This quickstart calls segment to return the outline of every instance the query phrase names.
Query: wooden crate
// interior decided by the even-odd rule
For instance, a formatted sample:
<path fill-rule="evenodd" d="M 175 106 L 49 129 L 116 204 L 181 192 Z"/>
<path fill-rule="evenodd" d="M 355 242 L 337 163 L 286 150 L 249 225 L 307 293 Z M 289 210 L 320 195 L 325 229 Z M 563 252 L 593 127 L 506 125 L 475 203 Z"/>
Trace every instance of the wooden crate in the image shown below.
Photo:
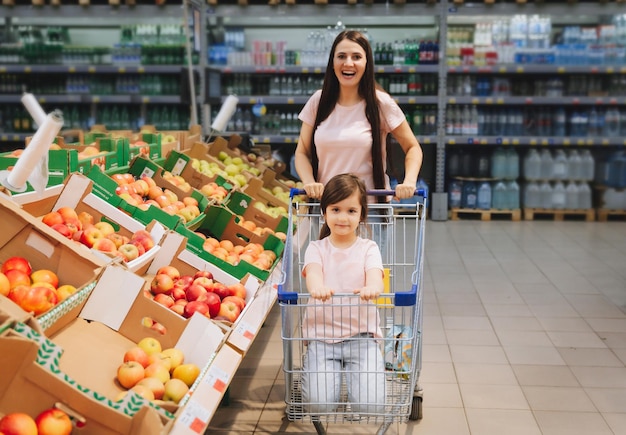
<path fill-rule="evenodd" d="M 566 218 L 584 218 L 585 221 L 590 222 L 595 221 L 595 209 L 568 210 L 560 209 L 538 209 L 524 208 L 524 220 L 534 220 L 539 217 L 550 218 L 555 221 L 562 221 Z"/>
<path fill-rule="evenodd" d="M 611 218 L 616 218 L 622 220 L 626 218 L 626 210 L 619 210 L 601 209 L 597 209 L 597 220 L 600 222 L 607 222 Z"/>
<path fill-rule="evenodd" d="M 451 220 L 460 220 L 464 218 L 480 218 L 481 221 L 490 221 L 494 216 L 505 217 L 509 217 L 513 221 L 521 221 L 521 209 L 506 210 L 488 209 L 490 210 L 476 209 L 452 208 L 451 211 Z"/>

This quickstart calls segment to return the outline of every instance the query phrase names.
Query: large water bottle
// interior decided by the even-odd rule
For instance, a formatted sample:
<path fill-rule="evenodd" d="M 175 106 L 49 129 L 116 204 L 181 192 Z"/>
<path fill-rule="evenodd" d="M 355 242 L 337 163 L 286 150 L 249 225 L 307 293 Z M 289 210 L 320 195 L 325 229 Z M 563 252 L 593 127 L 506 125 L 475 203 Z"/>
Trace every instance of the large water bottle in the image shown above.
<path fill-rule="evenodd" d="M 580 169 L 581 176 L 581 180 L 586 181 L 591 181 L 594 179 L 595 165 L 595 160 L 592 154 L 589 149 L 584 149 L 581 153 L 581 171 Z"/>
<path fill-rule="evenodd" d="M 541 201 L 540 202 L 540 208 L 547 209 L 552 209 L 552 194 L 553 192 L 552 187 L 548 181 L 543 181 L 540 186 Z"/>
<path fill-rule="evenodd" d="M 553 135 L 558 137 L 562 137 L 566 136 L 566 124 L 567 122 L 565 110 L 563 107 L 559 107 L 554 113 L 553 126 Z"/>
<path fill-rule="evenodd" d="M 540 156 L 541 158 L 541 166 L 540 179 L 544 180 L 548 180 L 552 179 L 553 175 L 553 169 L 554 163 L 553 158 L 551 153 L 547 148 L 542 149 Z"/>
<path fill-rule="evenodd" d="M 493 153 L 491 161 L 491 174 L 493 178 L 503 179 L 507 177 L 507 157 L 506 153 L 504 149 L 499 146 Z"/>
<path fill-rule="evenodd" d="M 620 117 L 620 111 L 615 107 L 611 107 L 606 110 L 604 124 L 603 135 L 609 137 L 618 137 L 620 134 L 620 126 L 621 122 Z"/>
<path fill-rule="evenodd" d="M 462 193 L 461 204 L 463 208 L 471 209 L 475 209 L 477 205 L 477 190 L 476 183 L 472 181 L 464 181 L 462 189 Z"/>
<path fill-rule="evenodd" d="M 541 200 L 541 195 L 538 183 L 533 180 L 525 185 L 523 203 L 525 208 L 540 208 Z"/>
<path fill-rule="evenodd" d="M 506 159 L 506 174 L 505 178 L 510 180 L 519 178 L 519 158 L 518 154 L 516 150 L 512 148 L 508 148 L 505 153 Z"/>
<path fill-rule="evenodd" d="M 524 159 L 523 166 L 524 179 L 529 180 L 537 180 L 541 179 L 541 163 L 542 165 L 541 157 L 539 153 L 535 148 L 531 148 L 527 153 Z"/>
<path fill-rule="evenodd" d="M 577 150 L 573 149 L 569 153 L 567 157 L 568 163 L 568 180 L 582 180 L 582 160 Z"/>
<path fill-rule="evenodd" d="M 482 181 L 479 186 L 477 196 L 477 208 L 487 210 L 491 208 L 492 199 L 491 184 L 487 181 Z"/>
<path fill-rule="evenodd" d="M 598 112 L 593 105 L 589 112 L 587 132 L 586 136 L 591 137 L 596 137 L 600 134 L 599 127 L 599 116 Z"/>
<path fill-rule="evenodd" d="M 507 208 L 512 210 L 520 208 L 520 191 L 518 183 L 514 180 L 511 180 L 506 183 L 506 202 Z"/>
<path fill-rule="evenodd" d="M 561 180 L 555 182 L 552 192 L 552 208 L 557 209 L 564 209 L 566 202 L 566 195 L 565 186 Z"/>
<path fill-rule="evenodd" d="M 579 208 L 585 210 L 592 208 L 592 192 L 589 184 L 585 182 L 578 183 L 578 195 L 579 193 L 578 206 Z"/>
<path fill-rule="evenodd" d="M 565 209 L 574 210 L 579 208 L 579 190 L 577 184 L 573 181 L 569 181 L 566 187 Z"/>
<path fill-rule="evenodd" d="M 477 165 L 477 176 L 482 178 L 486 178 L 490 176 L 490 170 L 491 166 L 490 155 L 486 153 L 482 153 L 478 156 Z"/>
<path fill-rule="evenodd" d="M 555 154 L 553 166 L 553 178 L 557 180 L 564 180 L 568 179 L 569 174 L 568 173 L 568 162 L 567 157 L 563 149 L 558 149 Z"/>
<path fill-rule="evenodd" d="M 461 207 L 462 189 L 462 182 L 457 180 L 452 180 L 449 184 L 448 194 L 449 208 L 457 208 Z"/>
<path fill-rule="evenodd" d="M 504 182 L 501 180 L 497 181 L 492 191 L 492 208 L 499 210 L 507 209 L 507 188 Z"/>

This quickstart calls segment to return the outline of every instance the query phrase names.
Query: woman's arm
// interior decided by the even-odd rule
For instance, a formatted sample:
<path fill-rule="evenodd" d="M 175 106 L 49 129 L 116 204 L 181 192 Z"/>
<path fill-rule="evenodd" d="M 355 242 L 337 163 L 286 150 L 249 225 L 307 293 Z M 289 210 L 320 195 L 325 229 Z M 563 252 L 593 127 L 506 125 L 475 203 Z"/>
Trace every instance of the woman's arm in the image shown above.
<path fill-rule="evenodd" d="M 366 271 L 365 282 L 365 286 L 361 289 L 355 289 L 354 292 L 356 294 L 360 294 L 361 300 L 372 300 L 378 298 L 379 296 L 384 290 L 383 272 L 377 268 L 373 268 Z"/>
<path fill-rule="evenodd" d="M 404 179 L 401 183 L 397 185 L 395 190 L 396 195 L 399 199 L 412 197 L 414 194 L 420 169 L 421 169 L 423 158 L 423 153 L 420 145 L 406 120 L 395 129 L 391 133 L 400 145 L 405 154 L 404 171 Z"/>
<path fill-rule="evenodd" d="M 310 139 L 312 136 L 313 127 L 309 124 L 303 122 L 302 125 L 297 145 L 294 156 L 294 160 L 296 171 L 303 184 L 304 189 L 309 197 L 314 198 L 321 198 L 323 191 L 323 186 L 321 183 L 317 183 L 313 174 Z"/>
<path fill-rule="evenodd" d="M 334 290 L 329 288 L 324 285 L 322 265 L 315 263 L 311 263 L 306 266 L 304 270 L 307 288 L 312 298 L 324 301 L 329 299 L 334 295 Z"/>

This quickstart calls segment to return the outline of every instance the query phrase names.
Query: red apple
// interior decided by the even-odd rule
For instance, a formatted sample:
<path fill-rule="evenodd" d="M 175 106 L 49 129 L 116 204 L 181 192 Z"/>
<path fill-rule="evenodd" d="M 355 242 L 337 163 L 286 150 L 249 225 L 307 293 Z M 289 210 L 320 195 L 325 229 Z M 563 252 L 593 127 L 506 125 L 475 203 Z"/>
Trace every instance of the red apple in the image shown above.
<path fill-rule="evenodd" d="M 55 289 L 59 286 L 59 279 L 57 275 L 53 271 L 45 269 L 39 269 L 32 272 L 30 277 L 33 284 L 38 283 L 46 282 L 51 284 Z"/>
<path fill-rule="evenodd" d="M 162 335 L 165 335 L 167 332 L 166 327 L 162 324 L 158 322 L 154 322 L 151 327 L 151 329 L 157 332 Z"/>
<path fill-rule="evenodd" d="M 209 308 L 209 313 L 211 318 L 216 317 L 219 313 L 221 305 L 221 301 L 218 295 L 212 292 L 208 292 L 203 296 L 203 300 Z"/>
<path fill-rule="evenodd" d="M 209 312 L 209 307 L 205 302 L 199 301 L 193 300 L 195 301 L 188 302 L 185 306 L 183 315 L 187 318 L 191 317 L 196 311 L 203 315 L 207 315 Z"/>
<path fill-rule="evenodd" d="M 174 268 L 176 267 L 169 265 L 168 265 L 160 267 L 157 271 L 157 275 L 161 274 L 165 274 L 169 276 L 175 281 L 179 279 L 181 275 L 177 268 Z"/>
<path fill-rule="evenodd" d="M 179 278 L 179 279 L 175 281 L 175 286 L 178 287 L 185 289 L 190 285 L 193 283 L 193 277 L 189 275 L 184 275 Z"/>
<path fill-rule="evenodd" d="M 232 295 L 230 288 L 225 285 L 221 283 L 216 282 L 213 287 L 212 291 L 217 294 L 220 298 L 222 300 L 226 297 Z"/>
<path fill-rule="evenodd" d="M 197 284 L 192 284 L 186 289 L 185 293 L 186 295 L 186 299 L 191 302 L 191 301 L 195 301 L 202 295 L 208 292 L 207 291 L 204 287 L 203 287 Z"/>
<path fill-rule="evenodd" d="M 63 222 L 74 221 L 74 220 L 78 221 L 78 215 L 74 208 L 63 206 L 56 210 L 63 218 Z"/>
<path fill-rule="evenodd" d="M 173 297 L 163 293 L 159 293 L 154 297 L 154 301 L 168 308 L 170 308 L 174 305 L 174 301 Z"/>
<path fill-rule="evenodd" d="M 11 288 L 10 282 L 9 281 L 5 274 L 0 272 L 0 295 L 7 296 L 9 295 Z"/>
<path fill-rule="evenodd" d="M 140 363 L 136 361 L 128 361 L 119 366 L 117 372 L 117 379 L 120 384 L 125 388 L 129 389 L 136 385 L 139 381 L 145 377 L 144 371 L 144 367 Z"/>
<path fill-rule="evenodd" d="M 221 302 L 220 310 L 217 317 L 222 317 L 234 324 L 241 311 L 237 305 L 237 304 L 231 301 Z"/>
<path fill-rule="evenodd" d="M 84 229 L 80 238 L 80 242 L 90 248 L 94 245 L 97 240 L 105 237 L 103 233 L 97 228 L 95 226 Z"/>
<path fill-rule="evenodd" d="M 38 433 L 37 425 L 34 419 L 27 414 L 19 412 L 16 412 L 7 414 L 0 419 L 0 433 L 7 435 L 37 435 Z"/>
<path fill-rule="evenodd" d="M 116 250 L 120 253 L 122 257 L 124 262 L 129 262 L 134 260 L 139 257 L 139 250 L 137 246 L 130 243 L 125 243 Z"/>
<path fill-rule="evenodd" d="M 12 269 L 5 272 L 4 273 L 8 280 L 10 284 L 10 288 L 12 289 L 20 285 L 31 285 L 31 280 L 29 275 L 23 271 L 18 269 Z"/>
<path fill-rule="evenodd" d="M 57 212 L 57 211 L 53 211 L 46 214 L 42 217 L 42 222 L 48 226 L 52 226 L 56 224 L 62 224 L 63 222 L 63 218 L 60 213 Z"/>
<path fill-rule="evenodd" d="M 95 219 L 93 215 L 86 211 L 81 211 L 78 215 L 78 220 L 81 222 L 82 228 L 86 228 L 92 225 L 94 225 L 95 221 Z"/>
<path fill-rule="evenodd" d="M 165 389 L 164 383 L 158 379 L 154 377 L 146 377 L 137 383 L 136 386 L 142 386 L 146 387 L 151 390 L 156 400 L 162 400 Z"/>
<path fill-rule="evenodd" d="M 172 290 L 174 286 L 174 282 L 170 276 L 163 274 L 159 274 L 161 275 L 156 275 L 153 279 L 151 283 L 151 290 L 153 294 L 168 293 Z"/>
<path fill-rule="evenodd" d="M 117 248 L 118 248 L 124 244 L 128 243 L 130 240 L 129 238 L 118 233 L 112 233 L 107 235 L 106 236 L 106 237 L 114 242 Z"/>
<path fill-rule="evenodd" d="M 212 279 L 205 277 L 199 277 L 194 279 L 193 284 L 199 285 L 205 288 L 207 291 L 211 291 L 214 285 L 214 281 Z"/>
<path fill-rule="evenodd" d="M 71 434 L 73 427 L 71 420 L 67 413 L 57 408 L 50 408 L 42 412 L 36 417 L 35 422 L 36 422 L 39 435 L 67 435 Z"/>
<path fill-rule="evenodd" d="M 186 294 L 185 290 L 181 287 L 176 285 L 176 282 L 174 286 L 175 287 L 171 290 L 170 294 L 175 301 L 181 299 L 186 299 Z"/>
<path fill-rule="evenodd" d="M 194 275 L 194 279 L 200 277 L 205 277 L 211 279 L 213 279 L 213 275 L 212 272 L 205 270 L 198 270 Z"/>
<path fill-rule="evenodd" d="M 64 223 L 57 223 L 59 224 L 54 224 L 50 226 L 53 229 L 65 237 L 69 239 L 73 238 L 72 237 L 72 233 L 69 227 Z"/>
<path fill-rule="evenodd" d="M 221 302 L 231 302 L 231 301 L 238 305 L 241 311 L 245 308 L 246 302 L 243 298 L 240 297 L 235 295 L 231 295 L 224 298 L 225 299 Z"/>
<path fill-rule="evenodd" d="M 242 298 L 245 302 L 247 294 L 247 290 L 245 286 L 240 283 L 236 283 L 229 286 L 230 291 L 232 296 L 233 295 Z"/>
<path fill-rule="evenodd" d="M 92 249 L 94 249 L 98 251 L 103 252 L 113 253 L 117 251 L 116 245 L 115 244 L 111 239 L 104 237 L 95 240 L 93 244 Z"/>
<path fill-rule="evenodd" d="M 151 234 L 146 230 L 137 230 L 131 237 L 131 241 L 135 240 L 140 242 L 144 247 L 145 251 L 149 251 L 155 244 Z"/>
<path fill-rule="evenodd" d="M 134 346 L 125 352 L 123 359 L 124 362 L 135 361 L 141 364 L 144 368 L 148 366 L 149 363 L 148 356 L 144 349 L 143 349 L 138 346 Z"/>
<path fill-rule="evenodd" d="M 139 256 L 144 255 L 146 251 L 146 250 L 143 244 L 138 240 L 132 240 L 132 239 L 128 242 L 131 244 L 137 247 L 137 248 L 139 252 Z"/>
<path fill-rule="evenodd" d="M 128 182 L 124 174 L 119 173 L 117 174 L 112 174 L 111 177 L 118 185 L 128 184 Z"/>
<path fill-rule="evenodd" d="M 0 270 L 1 272 L 6 274 L 7 271 L 16 269 L 21 271 L 28 275 L 32 274 L 32 268 L 28 260 L 23 257 L 15 256 L 11 257 L 4 262 Z"/>
<path fill-rule="evenodd" d="M 36 316 L 42 314 L 55 306 L 58 302 L 58 296 L 55 290 L 42 285 L 35 285 L 25 294 L 21 301 L 20 306 L 26 311 L 33 312 Z"/>

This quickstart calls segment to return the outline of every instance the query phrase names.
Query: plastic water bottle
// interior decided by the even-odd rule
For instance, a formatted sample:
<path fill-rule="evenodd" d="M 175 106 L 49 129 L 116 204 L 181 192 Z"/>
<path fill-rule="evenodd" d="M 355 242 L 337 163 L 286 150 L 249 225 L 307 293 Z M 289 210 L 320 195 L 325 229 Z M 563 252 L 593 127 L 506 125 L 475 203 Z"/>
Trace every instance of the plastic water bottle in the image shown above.
<path fill-rule="evenodd" d="M 552 155 L 549 150 L 544 148 L 541 152 L 540 156 L 541 158 L 541 172 L 540 179 L 545 180 L 550 180 L 553 176 L 553 169 L 554 163 Z"/>
<path fill-rule="evenodd" d="M 523 164 L 523 175 L 526 180 L 537 180 L 541 179 L 541 158 L 539 153 L 536 149 L 532 148 L 527 153 L 524 159 Z"/>
<path fill-rule="evenodd" d="M 507 208 L 507 190 L 506 186 L 504 182 L 500 180 L 495 185 L 492 192 L 492 208 L 500 210 Z"/>
<path fill-rule="evenodd" d="M 564 107 L 559 107 L 554 114 L 553 125 L 553 135 L 558 137 L 562 137 L 566 136 L 566 115 Z"/>
<path fill-rule="evenodd" d="M 520 208 L 520 191 L 518 183 L 514 180 L 511 180 L 506 183 L 506 208 L 512 210 Z"/>
<path fill-rule="evenodd" d="M 540 208 L 547 209 L 552 209 L 552 187 L 548 181 L 543 181 L 540 186 L 541 201 L 540 202 Z"/>
<path fill-rule="evenodd" d="M 533 180 L 525 185 L 524 192 L 524 197 L 523 199 L 524 207 L 529 208 L 540 208 L 541 199 L 541 195 L 538 183 Z"/>
<path fill-rule="evenodd" d="M 592 208 L 592 193 L 589 184 L 585 182 L 581 182 L 578 186 L 578 195 L 579 193 L 578 205 L 579 209 L 586 210 Z"/>
<path fill-rule="evenodd" d="M 565 186 L 561 180 L 555 182 L 552 194 L 552 207 L 555 209 L 564 209 L 566 202 L 566 195 Z"/>
<path fill-rule="evenodd" d="M 506 173 L 505 178 L 511 180 L 517 179 L 519 176 L 519 158 L 518 154 L 516 150 L 512 148 L 508 148 L 505 153 L 506 159 Z"/>
<path fill-rule="evenodd" d="M 557 180 L 564 180 L 568 179 L 569 174 L 568 173 L 568 161 L 564 150 L 560 149 L 556 151 L 554 160 L 553 169 L 553 178 Z"/>
<path fill-rule="evenodd" d="M 586 181 L 591 181 L 594 179 L 595 167 L 595 160 L 589 149 L 584 149 L 581 153 L 581 171 L 580 169 L 581 176 L 581 180 Z"/>
<path fill-rule="evenodd" d="M 599 130 L 599 116 L 598 112 L 593 105 L 589 113 L 587 132 L 586 136 L 590 137 L 594 137 L 598 136 L 601 132 Z"/>
<path fill-rule="evenodd" d="M 492 200 L 491 195 L 491 184 L 487 181 L 482 181 L 478 189 L 477 200 L 477 208 L 487 210 L 491 208 L 491 204 Z"/>
<path fill-rule="evenodd" d="M 581 170 L 582 172 L 582 160 L 577 150 L 573 149 L 569 153 L 567 157 L 568 163 L 568 180 L 582 180 Z"/>
<path fill-rule="evenodd" d="M 486 153 L 483 153 L 478 156 L 477 165 L 477 176 L 482 178 L 486 178 L 490 176 L 490 155 Z"/>
<path fill-rule="evenodd" d="M 620 115 L 620 111 L 616 107 L 612 107 L 607 109 L 605 114 L 603 134 L 608 137 L 618 137 L 620 134 L 620 126 L 621 122 Z"/>
<path fill-rule="evenodd" d="M 448 198 L 449 208 L 457 208 L 461 207 L 462 189 L 462 183 L 457 180 L 453 180 L 449 183 Z"/>
<path fill-rule="evenodd" d="M 579 208 L 579 190 L 577 184 L 573 181 L 569 181 L 566 187 L 565 209 L 571 210 L 575 210 Z"/>
<path fill-rule="evenodd" d="M 493 153 L 491 161 L 491 174 L 493 178 L 503 179 L 507 177 L 507 157 L 506 153 L 504 149 L 499 146 Z"/>
<path fill-rule="evenodd" d="M 471 209 L 475 209 L 477 205 L 477 190 L 476 183 L 472 181 L 467 181 L 463 183 L 461 203 L 463 208 Z"/>

